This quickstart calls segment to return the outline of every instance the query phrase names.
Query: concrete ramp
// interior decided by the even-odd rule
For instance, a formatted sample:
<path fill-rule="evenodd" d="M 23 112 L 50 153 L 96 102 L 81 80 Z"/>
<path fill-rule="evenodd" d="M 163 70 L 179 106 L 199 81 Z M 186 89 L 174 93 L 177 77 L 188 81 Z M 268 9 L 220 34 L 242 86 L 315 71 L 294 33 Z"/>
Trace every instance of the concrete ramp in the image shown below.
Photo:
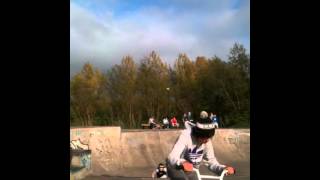
<path fill-rule="evenodd" d="M 123 178 L 132 179 L 143 179 L 151 177 L 151 173 L 160 162 L 164 162 L 181 132 L 181 130 L 123 130 L 119 127 L 95 127 L 91 128 L 72 128 L 70 131 L 70 141 L 77 141 L 88 146 L 92 153 L 91 155 L 90 164 L 86 169 L 88 173 L 86 179 L 119 179 Z M 212 140 L 216 156 L 219 162 L 236 167 L 238 178 L 242 178 L 249 179 L 250 169 L 250 129 L 218 129 Z M 208 171 L 202 170 L 206 173 Z"/>

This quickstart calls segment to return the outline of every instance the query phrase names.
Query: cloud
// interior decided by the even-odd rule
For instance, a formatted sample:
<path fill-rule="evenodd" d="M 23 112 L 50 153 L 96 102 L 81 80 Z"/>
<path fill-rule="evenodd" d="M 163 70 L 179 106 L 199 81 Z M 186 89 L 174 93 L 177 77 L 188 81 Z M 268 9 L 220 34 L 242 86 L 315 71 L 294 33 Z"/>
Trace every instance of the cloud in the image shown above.
<path fill-rule="evenodd" d="M 123 56 L 128 55 L 132 55 L 137 62 L 153 50 L 159 53 L 162 58 L 169 64 L 173 64 L 179 53 L 185 53 L 193 59 L 197 56 L 203 56 L 210 57 L 217 55 L 225 60 L 230 49 L 235 42 L 243 43 L 250 53 L 249 43 L 250 23 L 250 12 L 249 1 L 218 1 L 172 0 L 170 4 L 165 6 L 165 1 L 155 1 L 155 4 L 142 5 L 137 7 L 119 10 L 119 6 L 116 1 L 112 1 L 110 8 L 104 4 L 104 9 L 96 5 L 102 1 L 93 1 L 89 4 L 79 3 L 75 1 L 71 1 L 70 28 L 70 54 L 71 64 L 82 63 L 87 61 L 104 68 L 109 67 L 114 64 L 119 64 Z M 127 7 L 130 1 L 125 1 Z M 95 7 L 91 4 L 95 2 Z"/>

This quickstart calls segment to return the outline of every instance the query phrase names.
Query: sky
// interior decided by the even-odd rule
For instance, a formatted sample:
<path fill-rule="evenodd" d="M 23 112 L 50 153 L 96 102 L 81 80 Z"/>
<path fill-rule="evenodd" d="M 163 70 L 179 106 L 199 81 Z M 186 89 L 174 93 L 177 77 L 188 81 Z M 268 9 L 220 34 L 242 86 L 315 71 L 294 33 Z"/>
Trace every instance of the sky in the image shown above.
<path fill-rule="evenodd" d="M 156 51 L 166 63 L 172 65 L 180 53 L 185 53 L 193 60 L 198 56 L 205 56 L 209 58 L 215 55 L 226 60 L 230 50 L 234 43 L 241 43 L 250 54 L 250 0 L 70 0 L 70 58 L 71 74 L 80 70 L 84 62 L 89 62 L 103 70 L 104 70 L 115 64 L 120 64 L 123 57 L 129 54 L 137 62 L 150 54 L 152 50 Z"/>

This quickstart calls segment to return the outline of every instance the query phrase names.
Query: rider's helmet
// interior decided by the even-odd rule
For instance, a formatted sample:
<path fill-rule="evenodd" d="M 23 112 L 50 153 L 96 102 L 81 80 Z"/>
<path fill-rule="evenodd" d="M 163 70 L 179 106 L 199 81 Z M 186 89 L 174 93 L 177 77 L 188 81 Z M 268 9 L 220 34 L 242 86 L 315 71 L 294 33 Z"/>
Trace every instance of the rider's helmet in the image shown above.
<path fill-rule="evenodd" d="M 200 116 L 201 119 L 204 119 L 208 117 L 208 113 L 205 111 L 201 111 Z"/>
<path fill-rule="evenodd" d="M 192 129 L 192 135 L 196 137 L 203 138 L 210 138 L 214 136 L 215 132 L 215 127 L 212 121 L 208 116 L 208 113 L 206 111 L 202 111 L 200 114 L 200 118 L 196 121 Z"/>

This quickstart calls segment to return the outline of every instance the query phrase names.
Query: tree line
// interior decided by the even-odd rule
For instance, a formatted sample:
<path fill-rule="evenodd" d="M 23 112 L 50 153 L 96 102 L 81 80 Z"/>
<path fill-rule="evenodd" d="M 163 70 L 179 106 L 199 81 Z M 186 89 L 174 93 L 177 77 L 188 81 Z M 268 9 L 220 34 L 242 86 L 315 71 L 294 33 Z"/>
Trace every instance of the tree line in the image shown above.
<path fill-rule="evenodd" d="M 170 118 L 174 115 L 181 122 L 183 113 L 188 112 L 192 112 L 193 117 L 197 118 L 201 110 L 217 113 L 223 127 L 249 127 L 250 119 L 250 57 L 243 45 L 235 43 L 230 50 L 227 61 L 216 56 L 209 58 L 203 56 L 199 56 L 194 60 L 190 59 L 186 54 L 179 54 L 172 68 L 162 60 L 160 55 L 153 51 L 146 57 L 142 59 L 137 64 L 131 55 L 123 57 L 121 63 L 113 66 L 105 72 L 89 63 L 84 64 L 82 70 L 71 77 L 70 84 L 70 122 L 71 126 L 97 126 L 101 125 L 112 126 L 120 126 L 123 128 L 140 128 L 141 123 L 147 123 L 150 116 L 154 116 L 159 123 L 166 115 Z"/>

